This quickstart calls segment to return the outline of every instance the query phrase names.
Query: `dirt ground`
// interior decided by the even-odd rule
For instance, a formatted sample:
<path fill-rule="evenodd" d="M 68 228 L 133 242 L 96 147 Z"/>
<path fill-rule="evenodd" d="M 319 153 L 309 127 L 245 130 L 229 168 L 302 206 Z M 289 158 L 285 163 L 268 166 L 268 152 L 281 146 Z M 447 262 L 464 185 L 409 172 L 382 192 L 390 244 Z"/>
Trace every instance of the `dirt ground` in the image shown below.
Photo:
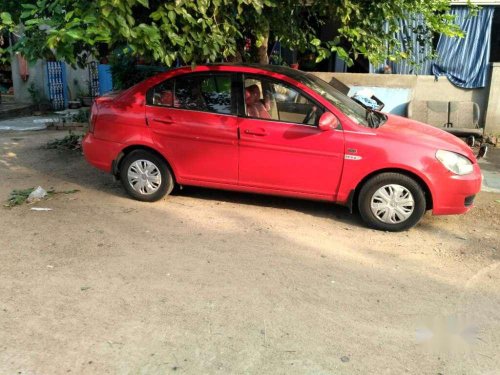
<path fill-rule="evenodd" d="M 417 227 L 404 233 L 387 233 L 366 229 L 357 215 L 352 215 L 343 207 L 318 202 L 189 188 L 154 204 L 132 201 L 111 177 L 87 165 L 78 152 L 49 150 L 42 147 L 48 140 L 64 136 L 63 132 L 47 131 L 35 133 L 0 133 L 0 200 L 6 200 L 11 190 L 39 186 L 59 190 L 80 189 L 76 194 L 56 195 L 33 206 L 53 208 L 47 212 L 32 211 L 28 205 L 0 209 L 0 374 L 405 374 L 500 374 L 500 194 L 480 193 L 475 209 L 463 216 L 433 217 L 429 212 Z"/>

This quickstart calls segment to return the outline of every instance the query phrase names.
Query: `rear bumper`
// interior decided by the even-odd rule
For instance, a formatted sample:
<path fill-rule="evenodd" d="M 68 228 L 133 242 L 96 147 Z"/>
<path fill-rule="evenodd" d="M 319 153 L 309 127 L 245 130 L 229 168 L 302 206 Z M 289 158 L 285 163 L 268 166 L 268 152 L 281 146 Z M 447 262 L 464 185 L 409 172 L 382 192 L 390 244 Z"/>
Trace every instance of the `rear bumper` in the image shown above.
<path fill-rule="evenodd" d="M 454 175 L 450 173 L 444 174 L 433 181 L 434 190 L 433 193 L 433 215 L 442 215 L 461 214 L 466 212 L 473 207 L 474 196 L 480 191 L 482 182 L 482 175 L 479 166 L 475 163 L 473 173 L 463 176 Z"/>
<path fill-rule="evenodd" d="M 99 169 L 109 173 L 112 171 L 112 164 L 123 147 L 121 143 L 112 142 L 98 139 L 91 133 L 87 133 L 82 142 L 82 147 L 84 156 L 88 163 Z"/>

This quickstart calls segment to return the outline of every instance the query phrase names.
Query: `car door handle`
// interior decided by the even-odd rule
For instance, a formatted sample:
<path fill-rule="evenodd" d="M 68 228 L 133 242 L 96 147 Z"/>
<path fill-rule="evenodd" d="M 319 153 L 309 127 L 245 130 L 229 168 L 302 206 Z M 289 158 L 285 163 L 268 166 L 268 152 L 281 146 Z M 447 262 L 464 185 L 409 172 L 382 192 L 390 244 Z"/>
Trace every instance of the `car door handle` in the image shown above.
<path fill-rule="evenodd" d="M 253 130 L 245 129 L 245 134 L 260 136 L 264 136 L 268 134 L 267 133 L 264 129 L 255 129 Z"/>
<path fill-rule="evenodd" d="M 172 124 L 173 122 L 173 120 L 169 117 L 163 119 L 153 118 L 154 123 L 155 122 L 166 124 Z"/>

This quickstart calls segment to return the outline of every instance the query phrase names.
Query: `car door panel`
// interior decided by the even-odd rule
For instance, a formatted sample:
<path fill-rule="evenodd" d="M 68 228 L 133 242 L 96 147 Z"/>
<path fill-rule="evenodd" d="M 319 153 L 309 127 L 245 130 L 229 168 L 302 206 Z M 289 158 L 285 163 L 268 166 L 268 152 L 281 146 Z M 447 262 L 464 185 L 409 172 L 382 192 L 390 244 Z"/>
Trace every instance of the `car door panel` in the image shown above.
<path fill-rule="evenodd" d="M 146 107 L 146 117 L 153 136 L 154 141 L 176 167 L 176 177 L 178 182 L 189 181 L 207 181 L 237 185 L 238 175 L 238 121 L 230 100 L 232 75 L 212 74 L 214 75 L 188 75 L 171 82 L 167 81 L 160 84 L 152 92 L 149 100 L 151 104 Z M 226 88 L 219 88 L 216 92 L 217 82 L 226 84 Z"/>
<path fill-rule="evenodd" d="M 251 186 L 262 189 L 289 191 L 305 194 L 321 195 L 327 199 L 335 199 L 342 171 L 344 150 L 343 132 L 339 130 L 321 131 L 316 125 L 320 115 L 323 111 L 322 107 L 295 88 L 281 81 L 258 76 L 243 76 L 244 103 L 240 106 L 246 110 L 239 119 L 240 136 L 239 165 L 239 186 Z"/>
<path fill-rule="evenodd" d="M 237 121 L 235 116 L 158 107 L 147 107 L 147 114 L 148 122 L 152 132 L 154 141 L 159 147 L 165 150 L 177 168 L 178 179 L 202 180 L 236 184 L 238 176 L 238 144 Z"/>
<path fill-rule="evenodd" d="M 241 118 L 239 123 L 241 136 L 240 140 L 239 185 L 252 186 L 265 189 L 283 190 L 322 195 L 334 198 L 339 185 L 343 162 L 343 133 L 339 131 L 330 131 L 324 132 L 315 127 L 290 123 L 246 118 Z"/>

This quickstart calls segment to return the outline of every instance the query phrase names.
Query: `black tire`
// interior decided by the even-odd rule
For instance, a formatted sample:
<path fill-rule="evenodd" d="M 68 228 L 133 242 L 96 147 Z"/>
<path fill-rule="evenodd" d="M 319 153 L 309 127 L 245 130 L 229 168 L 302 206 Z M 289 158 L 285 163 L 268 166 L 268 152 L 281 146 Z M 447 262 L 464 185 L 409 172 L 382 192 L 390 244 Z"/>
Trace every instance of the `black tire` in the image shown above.
<path fill-rule="evenodd" d="M 160 157 L 153 153 L 146 150 L 134 150 L 125 156 L 120 164 L 120 179 L 124 188 L 129 195 L 135 199 L 140 201 L 153 202 L 159 200 L 171 192 L 174 186 L 174 182 L 173 175 L 165 161 Z M 128 178 L 128 171 L 131 165 L 138 160 L 145 160 L 155 165 L 159 170 L 161 177 L 161 181 L 156 191 L 148 194 L 144 194 L 134 189 L 134 188 Z"/>
<path fill-rule="evenodd" d="M 401 231 L 406 230 L 414 226 L 420 221 L 426 210 L 426 201 L 425 194 L 420 184 L 410 177 L 399 173 L 381 173 L 368 180 L 361 188 L 358 199 L 358 206 L 361 217 L 368 226 L 377 229 L 387 231 Z M 411 193 L 414 202 L 413 211 L 408 218 L 402 221 L 389 223 L 382 221 L 383 219 L 378 217 L 372 212 L 371 205 L 372 198 L 377 191 L 387 185 L 399 185 L 405 188 Z"/>

